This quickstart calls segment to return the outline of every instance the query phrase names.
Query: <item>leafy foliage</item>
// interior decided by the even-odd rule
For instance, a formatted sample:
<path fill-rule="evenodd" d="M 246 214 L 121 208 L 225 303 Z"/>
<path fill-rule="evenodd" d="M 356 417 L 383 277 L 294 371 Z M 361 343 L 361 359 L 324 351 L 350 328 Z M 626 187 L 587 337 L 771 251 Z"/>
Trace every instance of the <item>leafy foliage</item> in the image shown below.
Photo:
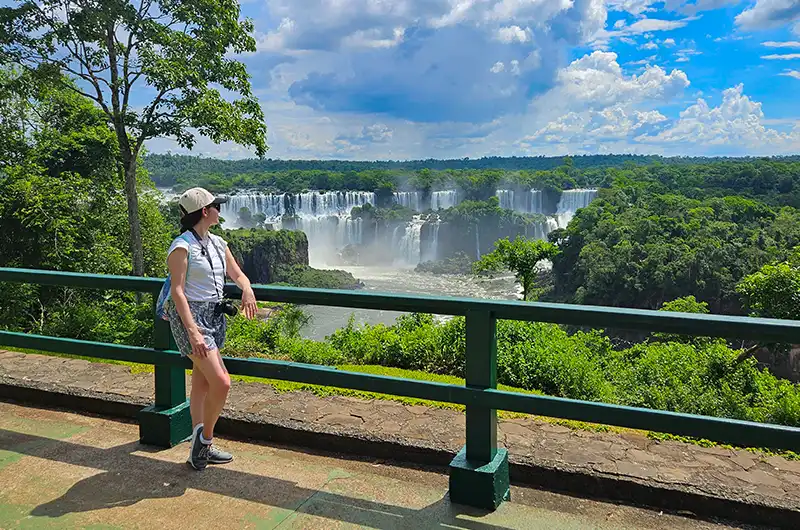
<path fill-rule="evenodd" d="M 0 266 L 126 275 L 131 273 L 125 197 L 121 192 L 122 178 L 115 169 L 116 139 L 106 126 L 102 113 L 83 98 L 62 87 L 41 84 L 32 86 L 30 99 L 19 101 L 21 117 L 26 121 L 25 147 L 16 159 L 0 172 L 0 226 Z M 149 341 L 151 321 L 149 305 L 138 303 L 131 295 L 30 285 L 4 285 L 4 303 L 0 305 L 0 321 L 10 329 L 98 340 L 143 344 Z M 171 232 L 161 216 L 155 195 L 144 193 L 139 206 L 143 225 L 149 235 L 143 248 L 147 274 L 163 276 L 165 271 L 165 255 Z M 140 185 L 146 189 L 144 177 Z"/>
<path fill-rule="evenodd" d="M 137 165 L 145 140 L 161 136 L 173 136 L 182 147 L 192 148 L 196 131 L 215 142 L 232 141 L 254 148 L 259 157 L 266 152 L 266 129 L 261 108 L 252 91 L 244 64 L 228 55 L 256 51 L 252 22 L 239 22 L 239 4 L 233 0 L 188 0 L 180 2 L 157 0 L 135 3 L 128 0 L 109 0 L 101 2 L 77 2 L 73 0 L 19 0 L 16 7 L 0 7 L 0 62 L 17 65 L 39 78 L 58 83 L 96 105 L 117 141 L 116 168 L 124 177 L 134 275 L 143 275 L 144 269 L 137 183 Z M 131 94 L 141 83 L 153 87 L 156 96 L 138 109 L 131 103 Z M 220 88 L 241 97 L 231 102 L 221 95 Z M 71 76 L 81 84 L 71 83 L 64 75 Z"/>
<path fill-rule="evenodd" d="M 796 249 L 786 262 L 772 263 L 765 265 L 755 273 L 745 276 L 737 286 L 737 291 L 744 297 L 746 304 L 755 316 L 788 319 L 800 319 L 800 249 Z"/>
<path fill-rule="evenodd" d="M 494 251 L 483 256 L 473 267 L 476 272 L 495 271 L 505 269 L 513 271 L 523 290 L 522 297 L 526 301 L 532 293 L 538 270 L 537 267 L 540 262 L 546 259 L 551 261 L 558 253 L 558 247 L 549 242 L 538 240 L 530 240 L 518 236 L 513 242 L 507 238 L 496 241 Z"/>
<path fill-rule="evenodd" d="M 555 324 L 499 321 L 497 330 L 498 350 L 498 383 L 555 396 L 649 408 L 796 426 L 800 424 L 800 387 L 776 378 L 766 370 L 759 370 L 752 359 L 738 360 L 738 352 L 717 341 L 691 343 L 683 342 L 646 341 L 624 350 L 614 350 L 609 339 L 599 331 L 568 333 Z M 301 339 L 294 335 L 279 336 L 273 341 L 271 326 L 280 327 L 281 323 L 241 322 L 243 326 L 260 330 L 248 332 L 247 341 L 235 337 L 242 332 L 233 324 L 230 343 L 233 350 L 248 345 L 239 355 L 247 356 L 252 352 L 268 357 L 335 366 L 343 364 L 384 366 L 463 378 L 465 373 L 465 319 L 459 316 L 440 324 L 428 314 L 409 314 L 399 318 L 394 325 L 356 325 L 353 320 L 322 342 Z"/>
<path fill-rule="evenodd" d="M 690 295 L 707 302 L 713 313 L 741 313 L 742 308 L 735 286 L 744 276 L 770 262 L 787 256 L 791 248 L 800 243 L 800 213 L 792 208 L 773 209 L 758 200 L 736 197 L 693 199 L 673 193 L 660 193 L 640 184 L 622 181 L 610 189 L 600 190 L 600 197 L 578 213 L 567 229 L 551 236 L 561 251 L 554 260 L 553 273 L 555 289 L 551 299 L 576 303 L 656 309 L 665 301 Z"/>

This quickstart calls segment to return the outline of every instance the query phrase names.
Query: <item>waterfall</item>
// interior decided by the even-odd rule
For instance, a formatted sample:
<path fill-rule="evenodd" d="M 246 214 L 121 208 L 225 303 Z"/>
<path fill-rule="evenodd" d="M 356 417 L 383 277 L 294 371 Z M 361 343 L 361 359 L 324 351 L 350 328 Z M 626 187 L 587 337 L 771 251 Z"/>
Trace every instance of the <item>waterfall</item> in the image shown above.
<path fill-rule="evenodd" d="M 440 221 L 441 220 L 437 219 L 433 227 L 433 229 L 430 260 L 438 260 L 438 255 L 439 235 Z"/>
<path fill-rule="evenodd" d="M 434 191 L 431 195 L 431 210 L 447 209 L 455 206 L 458 202 L 457 192 L 454 190 L 447 190 L 443 191 Z"/>
<path fill-rule="evenodd" d="M 565 190 L 562 194 L 557 206 L 556 216 L 557 226 L 560 228 L 565 228 L 574 216 L 578 209 L 588 206 L 597 195 L 597 189 L 576 189 L 574 190 Z"/>
<path fill-rule="evenodd" d="M 501 208 L 508 209 L 521 213 L 532 214 L 544 214 L 542 198 L 542 191 L 537 189 L 532 189 L 526 194 L 521 194 L 517 195 L 514 190 L 502 189 L 498 189 L 496 192 Z"/>
<path fill-rule="evenodd" d="M 431 228 L 431 235 L 430 240 L 421 254 L 420 261 L 422 262 L 438 260 L 438 241 L 440 224 L 440 220 L 438 218 L 434 221 L 430 222 Z"/>
<path fill-rule="evenodd" d="M 415 266 L 420 263 L 421 255 L 421 229 L 425 221 L 421 216 L 414 216 L 413 220 L 406 224 L 404 228 L 396 227 L 393 233 L 392 242 L 392 248 L 395 249 L 395 263 L 403 265 Z"/>
<path fill-rule="evenodd" d="M 243 207 L 247 207 L 253 215 L 261 213 L 267 217 L 266 222 L 274 225 L 276 229 L 282 228 L 283 215 L 295 214 L 296 228 L 306 233 L 309 241 L 309 257 L 311 261 L 325 263 L 342 248 L 350 244 L 361 244 L 363 240 L 363 227 L 361 219 L 351 219 L 350 212 L 354 207 L 369 204 L 376 205 L 375 194 L 371 192 L 353 191 L 333 191 L 327 192 L 312 191 L 297 194 L 249 193 L 241 193 L 231 196 L 228 202 L 222 205 L 221 214 L 224 220 L 223 227 L 227 229 L 239 227 L 238 211 Z"/>
<path fill-rule="evenodd" d="M 537 239 L 546 239 L 548 234 L 555 229 L 566 227 L 578 209 L 588 206 L 597 195 L 597 189 L 587 189 L 565 190 L 562 194 L 554 214 L 545 212 L 542 190 L 532 189 L 518 201 L 519 196 L 515 196 L 514 190 L 499 189 L 495 191 L 502 208 L 509 209 L 520 213 L 546 215 L 546 220 L 533 228 L 533 237 Z"/>
<path fill-rule="evenodd" d="M 530 189 L 530 205 L 528 211 L 533 214 L 543 214 L 544 212 L 543 206 L 542 191 L 537 189 Z"/>
<path fill-rule="evenodd" d="M 411 192 L 394 192 L 393 195 L 394 201 L 399 205 L 411 209 L 415 211 L 421 211 L 420 204 L 420 193 L 415 191 Z"/>
<path fill-rule="evenodd" d="M 515 203 L 514 201 L 515 195 L 513 190 L 499 189 L 496 192 L 496 196 L 498 197 L 501 208 L 515 210 Z"/>
<path fill-rule="evenodd" d="M 476 223 L 475 227 L 476 241 L 476 259 L 480 259 L 481 255 L 480 248 L 479 231 L 479 227 L 477 223 Z"/>

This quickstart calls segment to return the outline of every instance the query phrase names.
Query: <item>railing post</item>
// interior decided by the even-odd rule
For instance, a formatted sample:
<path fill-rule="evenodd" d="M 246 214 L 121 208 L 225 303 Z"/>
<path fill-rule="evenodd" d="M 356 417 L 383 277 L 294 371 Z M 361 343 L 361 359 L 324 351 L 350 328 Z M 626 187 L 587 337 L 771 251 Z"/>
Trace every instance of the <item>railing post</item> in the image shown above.
<path fill-rule="evenodd" d="M 172 447 L 191 437 L 191 419 L 189 405 L 186 395 L 186 374 L 185 369 L 171 366 L 155 365 L 155 395 L 154 404 L 145 408 L 139 413 L 140 433 L 140 443 L 165 447 Z M 156 315 L 154 310 L 154 324 L 153 347 L 160 350 L 177 349 L 171 332 L 169 323 Z"/>
<path fill-rule="evenodd" d="M 510 486 L 507 450 L 497 448 L 497 410 L 478 405 L 466 405 L 466 444 L 450 464 L 450 498 L 452 502 L 494 511 L 504 500 L 510 499 Z M 467 312 L 466 321 L 466 386 L 477 389 L 496 388 L 497 384 L 496 318 L 488 311 Z"/>

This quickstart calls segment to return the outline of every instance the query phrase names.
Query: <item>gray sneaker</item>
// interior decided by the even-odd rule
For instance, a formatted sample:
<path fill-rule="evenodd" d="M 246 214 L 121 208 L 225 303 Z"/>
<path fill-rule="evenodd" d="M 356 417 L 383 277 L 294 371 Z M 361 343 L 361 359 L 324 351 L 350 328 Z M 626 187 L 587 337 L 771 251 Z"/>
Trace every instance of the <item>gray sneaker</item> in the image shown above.
<path fill-rule="evenodd" d="M 200 437 L 203 427 L 202 423 L 195 428 L 193 432 L 190 451 L 190 455 L 188 459 L 189 464 L 196 470 L 204 470 L 209 461 L 209 452 L 211 445 L 201 443 Z"/>
<path fill-rule="evenodd" d="M 207 455 L 209 465 L 210 464 L 225 464 L 230 462 L 233 460 L 233 456 L 229 453 L 221 450 L 217 448 L 210 444 Z"/>

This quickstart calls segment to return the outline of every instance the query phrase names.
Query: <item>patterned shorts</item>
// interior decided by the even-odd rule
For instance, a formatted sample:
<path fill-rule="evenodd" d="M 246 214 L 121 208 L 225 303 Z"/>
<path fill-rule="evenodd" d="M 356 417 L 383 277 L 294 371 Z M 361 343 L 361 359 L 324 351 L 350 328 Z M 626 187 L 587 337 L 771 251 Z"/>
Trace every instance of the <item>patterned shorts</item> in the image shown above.
<path fill-rule="evenodd" d="M 224 313 L 215 314 L 214 309 L 217 302 L 206 302 L 188 301 L 189 308 L 195 322 L 204 340 L 206 347 L 210 350 L 223 348 L 226 334 L 227 322 Z M 192 349 L 188 334 L 172 300 L 167 303 L 166 310 L 174 339 L 182 356 L 191 355 Z"/>

